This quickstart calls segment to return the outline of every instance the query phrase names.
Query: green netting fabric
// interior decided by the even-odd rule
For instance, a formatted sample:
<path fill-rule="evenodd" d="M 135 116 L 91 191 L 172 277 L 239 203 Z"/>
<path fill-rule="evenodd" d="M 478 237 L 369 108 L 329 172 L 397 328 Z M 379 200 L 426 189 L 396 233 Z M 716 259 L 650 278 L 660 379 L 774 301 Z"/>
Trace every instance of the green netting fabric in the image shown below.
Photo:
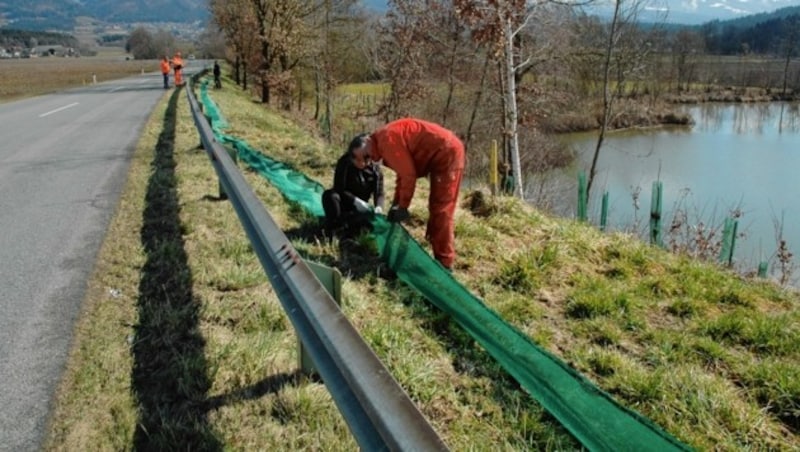
<path fill-rule="evenodd" d="M 235 145 L 239 158 L 257 172 L 265 177 L 281 192 L 284 197 L 300 204 L 311 214 L 318 217 L 324 217 L 324 212 L 321 202 L 321 196 L 324 189 L 322 185 L 283 163 L 269 158 L 241 142 L 237 142 Z"/>
<path fill-rule="evenodd" d="M 384 216 L 374 216 L 372 233 L 383 258 L 402 281 L 415 289 L 434 305 L 451 316 L 473 338 L 549 412 L 589 450 L 604 451 L 654 451 L 687 450 L 686 446 L 646 418 L 616 403 L 613 398 L 558 358 L 535 344 L 523 333 L 505 321 L 472 294 L 422 248 L 402 226 L 388 222 Z M 299 203 L 315 215 L 321 215 L 321 186 L 316 183 L 310 184 L 307 178 L 276 162 L 242 144 L 238 144 L 239 156 L 254 169 L 262 173 L 288 198 Z M 207 96 L 203 96 L 207 112 L 214 111 L 219 118 L 219 112 Z"/>
<path fill-rule="evenodd" d="M 208 117 L 216 137 L 219 142 L 230 145 L 237 153 L 238 158 L 267 179 L 271 183 L 281 192 L 284 197 L 301 205 L 311 214 L 318 217 L 324 217 L 324 212 L 321 202 L 321 196 L 324 188 L 321 184 L 282 162 L 269 158 L 251 147 L 244 141 L 223 132 L 228 126 L 219 109 L 209 96 L 207 88 L 208 80 L 204 80 L 201 85 L 201 99 L 204 106 L 204 114 Z"/>
<path fill-rule="evenodd" d="M 447 313 L 481 345 L 546 409 L 589 450 L 606 451 L 655 451 L 686 450 L 685 446 L 646 418 L 617 404 L 612 398 L 558 358 L 535 344 L 523 333 L 502 319 L 456 280 L 436 261 L 400 226 L 390 223 L 382 216 L 374 219 L 374 233 L 383 257 L 403 282 L 414 288 L 438 308 Z"/>
<path fill-rule="evenodd" d="M 204 114 L 208 119 L 213 131 L 218 135 L 222 135 L 222 130 L 227 129 L 229 126 L 226 120 L 222 116 L 219 110 L 208 94 L 207 85 L 209 80 L 205 79 L 201 83 L 201 102 L 204 108 Z"/>

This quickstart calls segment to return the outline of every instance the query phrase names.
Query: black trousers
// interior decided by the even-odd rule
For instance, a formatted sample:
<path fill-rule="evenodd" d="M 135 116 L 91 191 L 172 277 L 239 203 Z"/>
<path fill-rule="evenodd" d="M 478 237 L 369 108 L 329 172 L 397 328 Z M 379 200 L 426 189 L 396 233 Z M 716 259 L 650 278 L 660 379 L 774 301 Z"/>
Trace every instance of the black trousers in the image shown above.
<path fill-rule="evenodd" d="M 356 235 L 371 228 L 371 215 L 358 212 L 352 203 L 342 198 L 340 194 L 332 189 L 328 189 L 323 192 L 322 197 L 322 205 L 325 212 L 325 222 L 324 227 L 327 233 L 331 234 L 340 233 L 347 235 Z"/>

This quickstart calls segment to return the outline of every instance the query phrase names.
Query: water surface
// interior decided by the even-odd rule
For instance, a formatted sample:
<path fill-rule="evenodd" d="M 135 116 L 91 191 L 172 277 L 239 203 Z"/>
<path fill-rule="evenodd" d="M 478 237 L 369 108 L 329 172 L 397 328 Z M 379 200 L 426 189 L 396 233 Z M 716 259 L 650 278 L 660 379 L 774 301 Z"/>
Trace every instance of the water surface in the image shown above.
<path fill-rule="evenodd" d="M 692 225 L 701 222 L 721 229 L 722 221 L 734 210 L 741 210 L 738 228 L 746 236 L 737 240 L 734 259 L 741 266 L 756 266 L 758 261 L 772 259 L 777 248 L 776 240 L 782 224 L 782 234 L 792 252 L 800 256 L 800 211 L 798 173 L 800 169 L 800 104 L 773 103 L 769 104 L 709 104 L 685 107 L 697 124 L 690 127 L 650 129 L 608 134 L 601 152 L 591 196 L 592 223 L 599 223 L 599 200 L 605 190 L 609 193 L 609 228 L 629 230 L 636 225 L 647 226 L 653 181 L 660 180 L 663 184 L 663 203 L 666 229 L 678 209 L 686 212 Z M 579 162 L 571 172 L 573 177 L 580 168 L 588 172 L 596 140 L 596 133 L 571 135 L 568 140 L 577 152 Z M 637 211 L 634 194 L 639 192 Z"/>

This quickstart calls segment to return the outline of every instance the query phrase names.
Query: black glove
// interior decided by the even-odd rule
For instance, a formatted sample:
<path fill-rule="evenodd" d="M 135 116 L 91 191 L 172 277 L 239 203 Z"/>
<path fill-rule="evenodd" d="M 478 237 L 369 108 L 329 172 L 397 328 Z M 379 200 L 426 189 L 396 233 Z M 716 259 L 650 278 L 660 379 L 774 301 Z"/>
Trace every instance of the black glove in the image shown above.
<path fill-rule="evenodd" d="M 410 216 L 408 209 L 402 208 L 393 204 L 388 213 L 387 218 L 390 222 L 401 222 L 409 218 Z"/>

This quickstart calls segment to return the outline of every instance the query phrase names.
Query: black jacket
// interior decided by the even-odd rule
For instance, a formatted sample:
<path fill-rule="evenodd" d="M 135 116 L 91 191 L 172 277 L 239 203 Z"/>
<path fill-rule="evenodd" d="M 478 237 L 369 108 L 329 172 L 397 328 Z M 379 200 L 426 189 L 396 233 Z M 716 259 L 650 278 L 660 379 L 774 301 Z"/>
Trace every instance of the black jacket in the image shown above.
<path fill-rule="evenodd" d="M 351 156 L 347 153 L 338 160 L 335 170 L 333 188 L 342 198 L 342 203 L 349 207 L 353 206 L 354 197 L 357 197 L 365 201 L 369 202 L 370 198 L 374 198 L 375 205 L 383 208 L 384 202 L 384 188 L 383 175 L 379 164 L 374 162 L 369 163 L 365 168 L 360 170 L 353 164 Z"/>

